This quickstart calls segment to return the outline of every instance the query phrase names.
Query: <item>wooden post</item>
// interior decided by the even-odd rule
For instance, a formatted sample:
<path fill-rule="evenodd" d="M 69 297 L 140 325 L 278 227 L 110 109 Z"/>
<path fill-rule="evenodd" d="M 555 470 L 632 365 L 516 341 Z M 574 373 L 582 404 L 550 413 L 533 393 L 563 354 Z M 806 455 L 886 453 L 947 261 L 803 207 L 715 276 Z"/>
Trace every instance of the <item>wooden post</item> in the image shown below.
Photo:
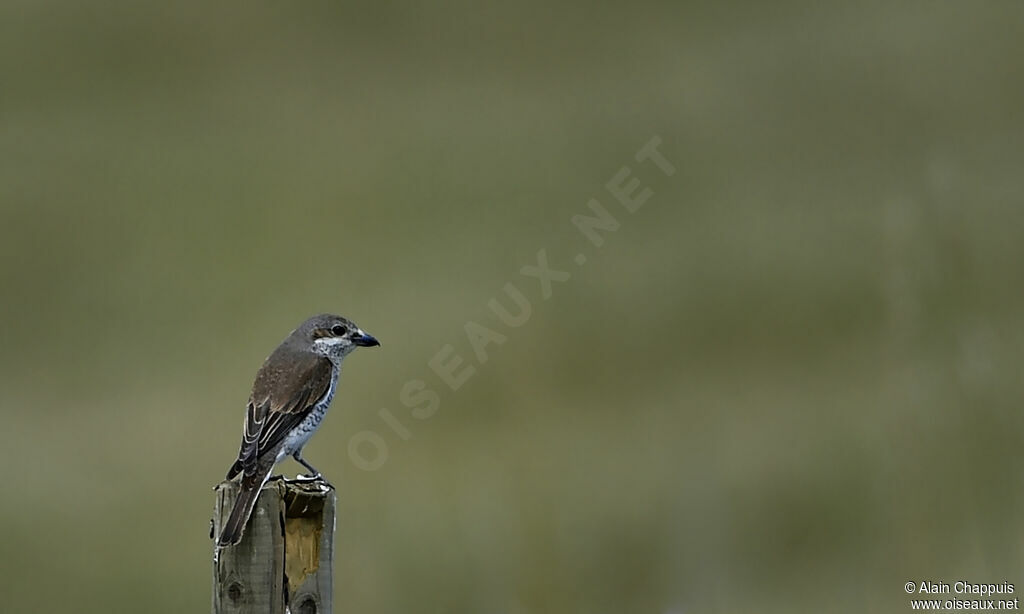
<path fill-rule="evenodd" d="M 215 551 L 213 571 L 213 614 L 259 613 L 264 614 L 332 614 L 332 572 L 336 498 L 334 489 L 321 480 L 292 481 L 273 477 L 264 487 L 240 543 Z M 216 539 L 230 512 L 238 490 L 237 482 L 223 482 L 215 488 L 216 495 L 212 535 Z"/>

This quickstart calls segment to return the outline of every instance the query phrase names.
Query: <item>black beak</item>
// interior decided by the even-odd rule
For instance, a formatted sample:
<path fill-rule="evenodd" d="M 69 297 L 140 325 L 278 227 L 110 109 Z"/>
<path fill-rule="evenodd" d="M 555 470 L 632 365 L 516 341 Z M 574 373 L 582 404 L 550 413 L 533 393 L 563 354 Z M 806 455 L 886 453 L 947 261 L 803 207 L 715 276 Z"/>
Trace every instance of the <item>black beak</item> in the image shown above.
<path fill-rule="evenodd" d="M 353 340 L 355 344 L 360 347 L 371 347 L 380 346 L 380 344 L 376 338 L 360 330 L 356 335 Z"/>

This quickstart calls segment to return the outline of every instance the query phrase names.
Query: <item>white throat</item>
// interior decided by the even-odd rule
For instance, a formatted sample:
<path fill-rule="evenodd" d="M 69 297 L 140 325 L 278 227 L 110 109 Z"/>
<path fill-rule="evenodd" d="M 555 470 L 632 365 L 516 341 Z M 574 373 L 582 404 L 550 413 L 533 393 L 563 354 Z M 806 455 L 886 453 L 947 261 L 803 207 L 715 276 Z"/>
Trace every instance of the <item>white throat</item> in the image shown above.
<path fill-rule="evenodd" d="M 324 337 L 313 340 L 313 349 L 314 353 L 327 357 L 336 365 L 348 354 L 356 347 L 349 340 L 339 337 Z"/>

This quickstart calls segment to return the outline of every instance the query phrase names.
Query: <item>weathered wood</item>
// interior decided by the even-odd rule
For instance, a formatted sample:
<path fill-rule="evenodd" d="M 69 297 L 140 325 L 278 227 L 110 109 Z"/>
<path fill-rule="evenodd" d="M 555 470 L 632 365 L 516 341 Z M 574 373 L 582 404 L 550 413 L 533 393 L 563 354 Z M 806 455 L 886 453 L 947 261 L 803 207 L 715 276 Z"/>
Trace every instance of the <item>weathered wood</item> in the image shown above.
<path fill-rule="evenodd" d="M 336 498 L 334 489 L 322 481 L 295 481 L 273 478 L 264 486 L 240 543 L 215 551 L 213 571 L 213 614 L 265 613 L 272 614 L 332 614 L 332 572 Z M 212 536 L 216 539 L 229 515 L 238 490 L 237 482 L 223 482 L 215 488 L 216 494 Z"/>

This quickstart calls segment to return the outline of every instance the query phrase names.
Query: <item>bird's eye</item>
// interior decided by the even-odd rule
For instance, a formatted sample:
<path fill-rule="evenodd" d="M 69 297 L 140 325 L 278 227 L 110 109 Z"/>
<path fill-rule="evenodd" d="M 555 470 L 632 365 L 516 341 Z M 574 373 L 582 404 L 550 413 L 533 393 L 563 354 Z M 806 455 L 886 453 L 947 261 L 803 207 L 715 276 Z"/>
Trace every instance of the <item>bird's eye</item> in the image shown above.
<path fill-rule="evenodd" d="M 347 331 L 346 327 L 341 325 L 336 325 L 332 327 L 331 332 L 336 336 L 340 336 L 344 335 Z"/>

